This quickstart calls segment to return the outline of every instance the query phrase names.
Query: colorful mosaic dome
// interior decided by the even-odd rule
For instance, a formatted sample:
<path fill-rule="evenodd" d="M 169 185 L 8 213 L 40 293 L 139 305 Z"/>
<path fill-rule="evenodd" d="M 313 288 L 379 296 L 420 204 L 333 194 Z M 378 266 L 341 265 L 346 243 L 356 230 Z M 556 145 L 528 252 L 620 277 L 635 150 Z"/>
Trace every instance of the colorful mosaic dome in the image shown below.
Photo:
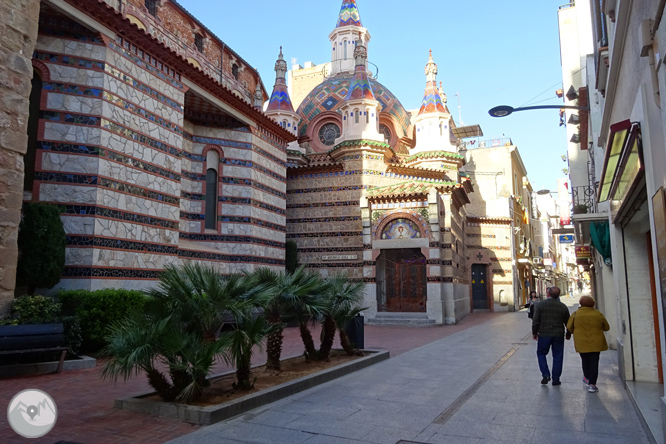
<path fill-rule="evenodd" d="M 299 129 L 299 136 L 305 136 L 309 125 L 321 112 L 332 111 L 340 113 L 339 109 L 344 102 L 349 92 L 350 85 L 354 77 L 353 73 L 337 75 L 326 80 L 311 91 L 302 102 L 297 111 L 302 120 Z M 369 79 L 376 100 L 380 102 L 380 113 L 386 113 L 392 116 L 405 134 L 411 123 L 409 116 L 400 102 L 387 88 L 373 78 Z"/>
<path fill-rule="evenodd" d="M 343 0 L 337 24 L 336 26 L 337 28 L 345 26 L 357 26 L 362 27 L 360 15 L 355 0 Z"/>

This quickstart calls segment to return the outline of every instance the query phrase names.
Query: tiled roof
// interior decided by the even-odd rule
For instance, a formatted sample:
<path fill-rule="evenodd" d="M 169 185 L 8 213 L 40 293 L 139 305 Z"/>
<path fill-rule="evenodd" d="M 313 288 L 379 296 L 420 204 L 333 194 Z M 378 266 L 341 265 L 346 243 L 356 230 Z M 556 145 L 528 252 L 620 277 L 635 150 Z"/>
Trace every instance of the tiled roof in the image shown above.
<path fill-rule="evenodd" d="M 437 112 L 445 113 L 446 111 L 443 105 L 435 81 L 431 82 L 427 82 L 421 107 L 418 114 L 421 115 L 421 114 Z"/>
<path fill-rule="evenodd" d="M 454 159 L 464 159 L 464 156 L 459 154 L 446 151 L 428 151 L 424 152 L 421 152 L 408 157 L 404 159 L 404 162 L 407 163 L 413 162 L 420 159 L 425 159 L 442 157 L 446 157 Z"/>
<path fill-rule="evenodd" d="M 430 181 L 410 181 L 388 186 L 371 188 L 367 190 L 367 195 L 374 198 L 381 197 L 410 196 L 427 194 L 433 187 L 442 190 L 442 189 L 455 187 L 456 183 L 454 182 Z"/>
<path fill-rule="evenodd" d="M 294 110 L 287 91 L 287 87 L 285 79 L 277 79 L 266 111 L 287 111 L 294 112 Z"/>
<path fill-rule="evenodd" d="M 357 26 L 362 27 L 361 20 L 357 5 L 355 0 L 343 0 L 336 28 L 347 26 Z"/>
<path fill-rule="evenodd" d="M 375 98 L 372 87 L 369 81 L 366 70 L 364 65 L 355 66 L 355 74 L 350 84 L 348 94 L 347 92 L 346 100 L 359 99 L 366 99 L 375 100 Z"/>

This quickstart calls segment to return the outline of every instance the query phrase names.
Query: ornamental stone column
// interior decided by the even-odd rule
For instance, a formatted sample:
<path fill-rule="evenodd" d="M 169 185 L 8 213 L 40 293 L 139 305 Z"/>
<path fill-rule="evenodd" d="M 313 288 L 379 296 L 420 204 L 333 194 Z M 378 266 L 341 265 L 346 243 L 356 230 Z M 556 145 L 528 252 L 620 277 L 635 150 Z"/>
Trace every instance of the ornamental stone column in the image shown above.
<path fill-rule="evenodd" d="M 28 144 L 27 127 L 29 111 L 29 97 L 33 72 L 31 58 L 36 44 L 40 4 L 39 0 L 1 0 L 0 5 L 0 91 L 0 314 L 7 312 L 14 297 L 17 255 L 17 241 L 23 195 L 24 162 L 23 158 Z"/>

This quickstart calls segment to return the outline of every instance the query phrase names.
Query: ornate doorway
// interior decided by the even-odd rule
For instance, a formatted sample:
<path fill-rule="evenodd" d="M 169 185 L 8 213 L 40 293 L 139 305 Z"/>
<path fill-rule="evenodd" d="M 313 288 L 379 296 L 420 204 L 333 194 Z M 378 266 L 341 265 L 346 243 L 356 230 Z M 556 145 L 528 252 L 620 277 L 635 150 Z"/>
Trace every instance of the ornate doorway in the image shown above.
<path fill-rule="evenodd" d="M 426 259 L 418 247 L 410 249 L 398 249 L 382 250 L 380 255 L 377 259 L 378 283 L 378 311 L 389 312 L 426 312 L 427 290 L 426 267 Z"/>

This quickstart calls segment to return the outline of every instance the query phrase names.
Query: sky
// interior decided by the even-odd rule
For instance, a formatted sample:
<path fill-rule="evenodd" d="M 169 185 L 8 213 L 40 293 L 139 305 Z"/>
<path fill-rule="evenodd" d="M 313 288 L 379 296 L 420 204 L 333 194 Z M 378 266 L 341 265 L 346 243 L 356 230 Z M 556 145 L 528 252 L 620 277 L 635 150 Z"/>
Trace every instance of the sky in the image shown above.
<path fill-rule="evenodd" d="M 406 109 L 420 108 L 426 81 L 424 70 L 430 48 L 438 68 L 438 77 L 448 98 L 448 106 L 457 125 L 480 125 L 484 133 L 483 139 L 509 137 L 518 148 L 534 190 L 546 189 L 557 190 L 557 179 L 565 176 L 562 170 L 568 166 L 562 159 L 567 149 L 566 129 L 559 126 L 559 115 L 557 109 L 518 112 L 503 118 L 489 117 L 488 110 L 495 106 L 560 105 L 564 103 L 554 93 L 562 86 L 557 10 L 567 0 L 474 0 L 460 1 L 438 0 L 357 0 L 362 24 L 370 32 L 369 62 L 376 65 L 377 79 L 395 94 Z M 275 78 L 274 65 L 281 45 L 289 67 L 293 57 L 302 65 L 308 61 L 318 64 L 330 61 L 329 33 L 335 28 L 342 0 L 245 0 L 241 2 L 200 0 L 178 0 L 184 7 L 257 70 L 270 94 Z"/>

